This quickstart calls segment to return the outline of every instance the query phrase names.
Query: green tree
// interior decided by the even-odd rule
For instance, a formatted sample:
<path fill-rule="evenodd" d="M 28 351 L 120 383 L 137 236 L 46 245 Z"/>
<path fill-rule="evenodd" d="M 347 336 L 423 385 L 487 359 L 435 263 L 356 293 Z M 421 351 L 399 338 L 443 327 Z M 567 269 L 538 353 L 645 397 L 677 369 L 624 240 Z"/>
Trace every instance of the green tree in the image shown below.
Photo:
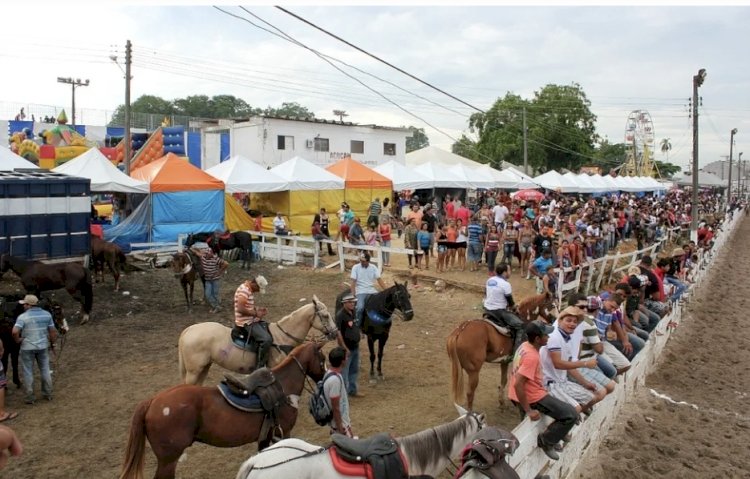
<path fill-rule="evenodd" d="M 177 109 L 179 114 L 187 116 L 205 118 L 215 118 L 213 107 L 211 100 L 207 95 L 193 95 L 183 98 L 174 100 L 174 104 Z"/>
<path fill-rule="evenodd" d="M 478 134 L 475 151 L 476 161 L 489 164 L 497 169 L 503 160 L 516 164 L 523 158 L 523 109 L 528 106 L 528 102 L 517 95 L 508 92 L 503 99 L 498 99 L 490 109 L 483 113 L 476 113 L 469 118 L 469 130 Z M 536 159 L 538 164 L 541 160 L 540 157 Z"/>
<path fill-rule="evenodd" d="M 160 97 L 152 95 L 142 95 L 131 104 L 131 112 L 167 115 L 176 113 L 176 109 L 173 103 Z M 108 126 L 124 126 L 125 112 L 124 105 L 120 105 L 116 109 Z"/>
<path fill-rule="evenodd" d="M 406 153 L 421 149 L 425 147 L 429 146 L 429 139 L 425 132 L 424 128 L 418 128 L 413 126 L 409 126 L 408 129 L 412 131 L 412 136 L 406 138 Z"/>
<path fill-rule="evenodd" d="M 452 146 L 452 152 L 465 158 L 470 159 L 474 161 L 479 161 L 478 159 L 479 155 L 478 155 L 476 143 L 465 135 L 462 134 L 461 138 L 456 142 Z"/>
<path fill-rule="evenodd" d="M 669 153 L 672 149 L 671 138 L 665 138 L 661 140 L 660 147 L 661 151 L 663 155 L 666 155 L 666 161 L 669 162 Z"/>
<path fill-rule="evenodd" d="M 304 119 L 314 119 L 315 117 L 314 113 L 307 108 L 295 102 L 285 102 L 278 108 L 273 108 L 269 106 L 263 110 L 263 115 L 277 117 L 288 117 Z"/>
<path fill-rule="evenodd" d="M 656 166 L 661 177 L 665 178 L 669 178 L 673 176 L 677 173 L 681 171 L 681 167 L 671 163 L 659 161 L 658 160 L 654 162 Z"/>
<path fill-rule="evenodd" d="M 247 102 L 242 99 L 229 95 L 217 95 L 212 97 L 210 101 L 211 109 L 211 118 L 240 118 L 253 116 L 261 113 L 261 109 L 251 107 Z"/>
<path fill-rule="evenodd" d="M 611 168 L 616 168 L 624 163 L 627 155 L 626 150 L 626 145 L 623 143 L 610 143 L 606 138 L 600 141 L 598 146 L 593 153 L 594 160 L 587 161 L 586 164 L 592 166 L 597 166 L 601 168 L 603 172 L 609 172 Z"/>

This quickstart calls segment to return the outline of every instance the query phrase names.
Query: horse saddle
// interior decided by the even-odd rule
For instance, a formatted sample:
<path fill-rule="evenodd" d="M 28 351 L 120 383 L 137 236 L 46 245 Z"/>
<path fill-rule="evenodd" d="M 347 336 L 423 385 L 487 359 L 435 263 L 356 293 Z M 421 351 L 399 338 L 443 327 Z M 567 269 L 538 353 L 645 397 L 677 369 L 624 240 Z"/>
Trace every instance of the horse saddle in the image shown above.
<path fill-rule="evenodd" d="M 488 427 L 476 434 L 472 442 L 464 448 L 461 454 L 461 466 L 455 476 L 459 477 L 472 469 L 491 479 L 520 479 L 517 473 L 505 460 L 505 456 L 513 453 L 519 444 L 518 439 L 511 433 L 496 428 Z"/>
<path fill-rule="evenodd" d="M 485 313 L 481 320 L 493 326 L 499 334 L 509 337 L 511 337 L 510 330 L 504 323 L 502 324 L 489 314 Z"/>
<path fill-rule="evenodd" d="M 237 347 L 245 351 L 253 353 L 257 353 L 258 347 L 257 343 L 252 337 L 252 336 L 245 328 L 241 329 L 236 327 L 231 329 L 231 335 L 232 343 Z"/>
<path fill-rule="evenodd" d="M 335 469 L 342 475 L 365 477 L 369 479 L 408 479 L 408 468 L 396 441 L 388 433 L 382 433 L 366 439 L 353 439 L 341 434 L 333 434 L 331 438 L 333 443 L 328 451 Z"/>
<path fill-rule="evenodd" d="M 262 368 L 255 371 L 245 379 L 241 380 L 232 376 L 225 376 L 219 388 L 225 398 L 232 405 L 242 410 L 253 409 L 253 412 L 258 410 L 259 405 L 264 411 L 273 412 L 287 400 L 281 384 L 276 379 L 271 370 L 267 368 Z M 250 399 L 257 396 L 257 402 Z M 227 391 L 229 398 L 225 393 Z"/>

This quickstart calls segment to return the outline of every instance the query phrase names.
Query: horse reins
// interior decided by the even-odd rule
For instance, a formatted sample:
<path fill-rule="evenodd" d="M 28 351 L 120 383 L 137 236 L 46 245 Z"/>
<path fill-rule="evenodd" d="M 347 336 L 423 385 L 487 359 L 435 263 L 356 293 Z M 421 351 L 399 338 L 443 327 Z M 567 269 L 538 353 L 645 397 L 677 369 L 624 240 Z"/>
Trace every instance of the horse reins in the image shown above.
<path fill-rule="evenodd" d="M 453 460 L 447 452 L 445 455 L 449 462 L 454 468 L 454 471 L 450 471 L 449 466 L 444 467 L 453 477 L 459 471 L 460 467 Z M 477 423 L 480 431 L 484 427 L 482 423 L 477 416 L 479 415 L 472 411 L 467 412 L 467 417 L 474 419 Z M 440 439 L 434 426 L 431 429 L 439 443 Z"/>
<path fill-rule="evenodd" d="M 314 316 L 320 319 L 322 327 L 320 328 L 316 327 L 312 322 L 310 327 L 314 329 L 323 333 L 323 339 L 332 331 L 327 331 L 324 325 L 317 305 L 314 305 L 315 309 Z M 285 330 L 283 328 L 279 323 L 275 323 L 281 332 L 293 340 L 297 342 L 297 344 L 301 344 L 305 342 L 305 338 L 301 339 L 296 337 Z"/>

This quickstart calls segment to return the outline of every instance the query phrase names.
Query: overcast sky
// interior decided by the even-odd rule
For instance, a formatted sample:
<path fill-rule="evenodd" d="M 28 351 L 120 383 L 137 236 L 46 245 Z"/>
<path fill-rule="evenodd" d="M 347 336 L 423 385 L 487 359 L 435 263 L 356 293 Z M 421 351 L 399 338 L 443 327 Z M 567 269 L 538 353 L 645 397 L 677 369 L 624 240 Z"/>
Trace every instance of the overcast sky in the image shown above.
<path fill-rule="evenodd" d="M 614 142 L 622 142 L 627 116 L 634 109 L 648 110 L 653 118 L 657 147 L 662 138 L 672 138 L 671 162 L 687 166 L 693 147 L 688 102 L 692 92 L 692 78 L 701 67 L 709 73 L 698 94 L 704 99 L 700 119 L 700 164 L 705 164 L 729 154 L 729 131 L 736 127 L 734 160 L 745 145 L 750 160 L 750 67 L 747 50 L 750 21 L 750 7 L 451 7 L 437 6 L 393 7 L 295 6 L 288 9 L 388 61 L 484 110 L 509 90 L 529 99 L 543 85 L 579 83 L 591 101 L 599 134 Z M 309 107 L 320 118 L 333 118 L 332 109 L 344 109 L 352 122 L 424 126 L 432 144 L 449 149 L 453 140 L 356 83 L 308 51 L 208 6 L 165 7 L 51 4 L 34 9 L 20 2 L 3 2 L 0 8 L 3 24 L 0 34 L 0 103 L 60 105 L 69 110 L 70 87 L 56 83 L 58 75 L 91 80 L 91 86 L 77 90 L 77 109 L 82 109 L 84 123 L 93 122 L 98 110 L 112 110 L 124 101 L 124 75 L 108 57 L 115 54 L 122 62 L 125 39 L 134 43 L 133 100 L 146 93 L 172 99 L 197 94 L 232 94 L 259 108 L 293 101 Z M 248 10 L 308 46 L 430 99 L 434 105 L 347 67 L 341 67 L 409 111 L 457 139 L 466 128 L 471 109 L 420 84 L 271 7 L 249 5 Z M 233 13 L 263 24 L 235 6 L 222 6 Z"/>

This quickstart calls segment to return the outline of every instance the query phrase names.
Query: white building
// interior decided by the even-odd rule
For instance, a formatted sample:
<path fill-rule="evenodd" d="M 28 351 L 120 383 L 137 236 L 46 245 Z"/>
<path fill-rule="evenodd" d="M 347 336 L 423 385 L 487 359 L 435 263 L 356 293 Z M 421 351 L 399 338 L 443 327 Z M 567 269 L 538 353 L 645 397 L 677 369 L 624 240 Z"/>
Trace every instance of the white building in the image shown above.
<path fill-rule="evenodd" d="M 323 168 L 348 156 L 370 167 L 374 167 L 391 160 L 405 164 L 406 138 L 412 135 L 410 129 L 372 125 L 361 125 L 333 120 L 280 118 L 258 116 L 243 120 L 219 120 L 215 125 L 201 124 L 202 166 L 206 170 L 222 161 L 221 135 L 228 136 L 229 148 L 224 148 L 224 155 L 240 154 L 266 167 L 273 167 L 295 156 L 299 156 Z"/>

